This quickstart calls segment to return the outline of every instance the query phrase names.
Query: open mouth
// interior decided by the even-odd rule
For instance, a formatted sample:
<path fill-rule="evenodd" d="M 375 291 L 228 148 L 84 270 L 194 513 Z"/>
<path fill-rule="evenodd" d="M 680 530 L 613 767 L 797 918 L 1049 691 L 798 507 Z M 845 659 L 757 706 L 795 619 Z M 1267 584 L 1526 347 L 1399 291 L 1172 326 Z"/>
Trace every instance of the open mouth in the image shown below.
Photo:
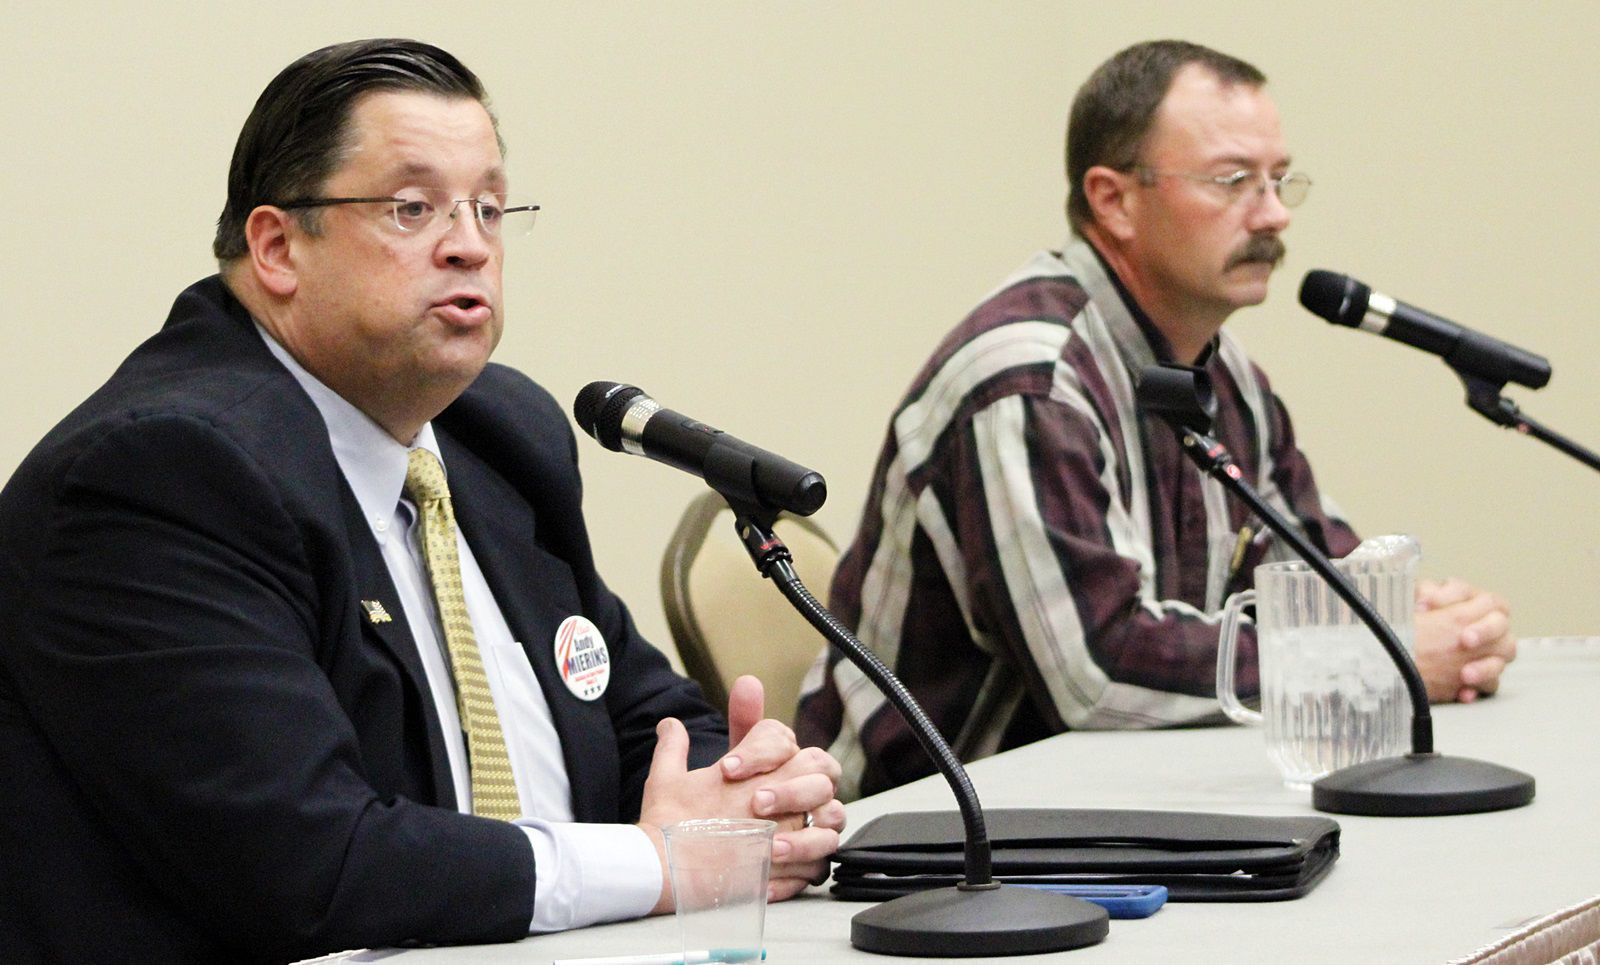
<path fill-rule="evenodd" d="M 468 296 L 461 296 L 450 300 L 449 304 L 464 310 L 472 309 L 483 303 L 478 299 Z"/>

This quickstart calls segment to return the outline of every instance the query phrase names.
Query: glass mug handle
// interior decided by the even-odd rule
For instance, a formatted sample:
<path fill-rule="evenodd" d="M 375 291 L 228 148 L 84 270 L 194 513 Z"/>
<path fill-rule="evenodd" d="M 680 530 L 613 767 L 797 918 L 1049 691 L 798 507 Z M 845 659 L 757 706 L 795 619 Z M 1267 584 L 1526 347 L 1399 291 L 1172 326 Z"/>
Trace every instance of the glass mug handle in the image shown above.
<path fill-rule="evenodd" d="M 1256 595 L 1254 589 L 1242 591 L 1230 597 L 1224 606 L 1218 638 L 1216 688 L 1217 697 L 1223 711 L 1232 721 L 1242 724 L 1261 724 L 1263 720 L 1261 713 L 1250 709 L 1242 704 L 1236 695 L 1235 670 L 1238 632 L 1242 617 L 1243 608 L 1255 603 Z"/>

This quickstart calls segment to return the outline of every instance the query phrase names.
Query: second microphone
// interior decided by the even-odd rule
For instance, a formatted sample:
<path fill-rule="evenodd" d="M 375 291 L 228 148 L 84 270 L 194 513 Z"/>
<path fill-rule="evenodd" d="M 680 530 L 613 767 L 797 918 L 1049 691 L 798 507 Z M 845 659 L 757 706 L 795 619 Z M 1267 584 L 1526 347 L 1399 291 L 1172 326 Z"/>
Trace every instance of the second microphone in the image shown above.
<path fill-rule="evenodd" d="M 819 473 L 733 437 L 720 430 L 663 407 L 635 386 L 596 380 L 583 388 L 574 400 L 573 413 L 579 426 L 609 450 L 645 456 L 698 476 L 730 501 L 807 516 L 822 506 L 826 498 L 826 482 Z"/>

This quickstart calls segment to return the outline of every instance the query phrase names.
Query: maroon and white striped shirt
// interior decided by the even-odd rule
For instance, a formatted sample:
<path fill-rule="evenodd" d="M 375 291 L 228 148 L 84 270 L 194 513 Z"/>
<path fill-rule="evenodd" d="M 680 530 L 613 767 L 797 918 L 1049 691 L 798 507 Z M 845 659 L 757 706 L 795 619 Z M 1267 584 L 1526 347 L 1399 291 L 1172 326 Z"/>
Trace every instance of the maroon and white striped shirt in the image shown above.
<path fill-rule="evenodd" d="M 894 414 L 858 534 L 836 571 L 831 607 L 899 676 L 965 761 L 1069 729 L 1151 728 L 1203 721 L 1218 715 L 1213 686 L 1219 611 L 1227 594 L 1248 587 L 1255 564 L 1290 556 L 1235 499 L 1186 460 L 1170 427 L 1137 411 L 1134 389 L 1143 367 L 1171 359 L 1170 349 L 1087 242 L 1077 241 L 1063 253 L 1039 252 L 943 340 Z M 1341 557 L 1357 545 L 1355 535 L 1319 497 L 1308 463 L 1295 446 L 1288 416 L 1262 374 L 1224 332 L 1204 359 L 1218 397 L 1215 433 L 1262 495 L 1323 549 Z M 844 767 L 840 798 L 871 794 L 933 772 L 933 767 L 893 708 L 852 664 L 826 649 L 805 679 L 796 726 L 802 743 L 827 747 Z M 1254 638 L 1241 639 L 1240 690 L 1253 690 L 1256 680 Z"/>

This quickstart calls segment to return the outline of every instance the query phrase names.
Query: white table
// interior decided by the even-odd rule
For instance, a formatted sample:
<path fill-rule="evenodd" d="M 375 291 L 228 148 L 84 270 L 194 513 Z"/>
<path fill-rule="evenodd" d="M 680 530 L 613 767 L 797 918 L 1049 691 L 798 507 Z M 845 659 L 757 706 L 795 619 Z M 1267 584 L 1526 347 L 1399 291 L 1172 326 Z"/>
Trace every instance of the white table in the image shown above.
<path fill-rule="evenodd" d="M 1138 963 L 1172 961 L 1251 963 L 1441 962 L 1468 955 L 1542 916 L 1600 893 L 1600 637 L 1525 641 L 1500 695 L 1476 705 L 1434 707 L 1436 748 L 1443 753 L 1484 759 L 1530 772 L 1537 780 L 1536 800 L 1526 808 L 1486 814 L 1423 818 L 1373 818 L 1333 815 L 1342 827 L 1342 855 L 1328 877 L 1302 900 L 1265 903 L 1170 903 L 1148 920 L 1113 921 L 1110 937 L 1100 945 L 1055 955 L 1008 958 L 1010 962 Z M 985 806 L 1109 807 L 1270 814 L 1310 814 L 1309 795 L 1280 785 L 1256 731 L 1233 727 L 1155 732 L 1074 732 L 975 763 L 968 769 Z M 672 950 L 677 936 L 670 916 L 538 937 L 507 945 L 407 950 L 382 959 L 402 965 L 442 962 L 547 963 L 554 959 Z M 869 905 L 834 901 L 818 890 L 767 910 L 769 963 L 888 960 L 850 948 L 848 919 Z M 852 826 L 887 811 L 953 808 L 942 780 L 928 779 L 849 805 Z"/>

